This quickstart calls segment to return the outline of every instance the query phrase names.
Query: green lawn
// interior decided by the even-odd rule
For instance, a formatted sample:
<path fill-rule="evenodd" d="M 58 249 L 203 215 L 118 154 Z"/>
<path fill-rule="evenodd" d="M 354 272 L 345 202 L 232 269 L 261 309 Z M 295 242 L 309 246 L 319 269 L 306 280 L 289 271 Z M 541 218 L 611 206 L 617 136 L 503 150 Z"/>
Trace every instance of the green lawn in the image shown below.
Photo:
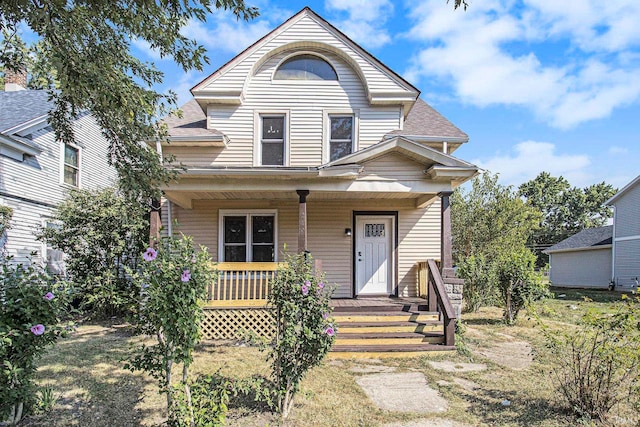
<path fill-rule="evenodd" d="M 466 337 L 472 353 L 471 358 L 455 354 L 435 354 L 428 357 L 408 359 L 386 359 L 381 362 L 397 371 L 422 371 L 430 384 L 449 400 L 449 409 L 439 417 L 475 425 L 513 426 L 557 426 L 576 425 L 576 421 L 564 406 L 549 379 L 549 357 L 543 344 L 538 321 L 529 312 L 522 313 L 516 325 L 508 328 L 500 321 L 501 309 L 487 308 L 464 316 L 467 327 Z M 121 360 L 129 354 L 131 345 L 140 344 L 140 338 L 132 336 L 127 328 L 108 324 L 84 324 L 73 334 L 62 340 L 42 360 L 38 376 L 39 384 L 53 387 L 56 399 L 53 409 L 47 413 L 29 416 L 23 425 L 36 426 L 149 426 L 161 424 L 164 418 L 162 411 L 163 399 L 157 394 L 155 382 L 144 375 L 124 370 Z M 352 367 L 364 365 L 361 360 L 330 360 L 310 373 L 303 383 L 292 415 L 285 425 L 292 426 L 373 426 L 424 418 L 418 414 L 407 414 L 378 410 L 367 398 L 355 381 L 357 376 L 366 374 L 350 371 Z M 556 297 L 535 303 L 535 309 L 541 320 L 551 328 L 569 328 L 589 309 L 608 310 L 620 301 L 620 294 L 600 291 L 554 290 Z M 226 343 L 205 343 L 198 349 L 194 371 L 205 373 L 219 372 L 228 377 L 236 378 L 269 373 L 263 354 L 254 348 Z M 514 370 L 481 355 L 496 345 L 514 342 L 529 343 L 535 358 L 529 367 L 523 370 Z M 228 425 L 249 426 L 280 425 L 278 418 L 259 406 L 232 402 Z M 471 362 L 487 364 L 486 371 L 448 373 L 432 368 L 428 361 L 450 361 L 456 364 Z M 614 425 L 636 425 L 638 418 L 629 408 L 621 407 L 616 410 L 617 417 Z M 451 381 L 474 382 L 479 388 L 467 390 Z M 501 404 L 504 399 L 511 401 L 509 407 Z"/>

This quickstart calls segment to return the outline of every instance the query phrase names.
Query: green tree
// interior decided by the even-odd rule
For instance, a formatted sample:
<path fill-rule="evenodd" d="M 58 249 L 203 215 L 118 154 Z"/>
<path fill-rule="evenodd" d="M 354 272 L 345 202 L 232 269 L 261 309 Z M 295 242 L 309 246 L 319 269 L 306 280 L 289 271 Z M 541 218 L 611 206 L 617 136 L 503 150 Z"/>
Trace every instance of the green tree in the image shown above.
<path fill-rule="evenodd" d="M 16 71 L 25 67 L 24 56 L 16 34 L 20 25 L 25 25 L 35 33 L 41 42 L 41 66 L 47 70 L 55 70 L 58 90 L 50 92 L 55 105 L 50 114 L 50 121 L 58 139 L 68 143 L 74 140 L 72 122 L 77 113 L 86 110 L 94 116 L 110 143 L 109 160 L 116 168 L 121 178 L 121 185 L 132 195 L 157 196 L 157 186 L 172 177 L 171 173 L 163 168 L 154 148 L 140 142 L 166 138 L 166 130 L 156 119 L 177 107 L 175 93 L 161 94 L 152 88 L 163 81 L 163 75 L 154 65 L 134 57 L 130 49 L 133 40 L 145 41 L 163 57 L 170 57 L 186 71 L 193 69 L 201 70 L 207 59 L 204 48 L 182 34 L 182 30 L 190 20 L 205 21 L 207 15 L 217 9 L 231 10 L 236 17 L 247 20 L 258 15 L 257 8 L 245 6 L 244 0 L 201 0 L 187 1 L 165 0 L 156 1 L 126 0 L 115 2 L 90 0 L 42 1 L 18 0 L 0 3 L 0 29 L 6 34 L 4 47 L 0 52 L 0 67 Z"/>
<path fill-rule="evenodd" d="M 497 266 L 505 252 L 517 252 L 523 249 L 533 230 L 538 226 L 540 215 L 535 209 L 525 204 L 512 187 L 498 184 L 498 175 L 486 172 L 471 182 L 471 189 L 457 188 L 451 199 L 451 212 L 454 262 L 459 266 L 459 273 L 466 281 L 464 296 L 467 310 L 477 310 L 480 306 L 497 302 L 498 291 L 496 275 Z"/>
<path fill-rule="evenodd" d="M 603 182 L 583 188 L 571 187 L 570 183 L 563 177 L 553 177 L 547 172 L 542 172 L 534 179 L 520 185 L 519 194 L 526 199 L 527 204 L 540 211 L 542 215 L 538 228 L 527 242 L 537 255 L 537 266 L 544 266 L 548 261 L 548 256 L 542 253 L 543 250 L 586 228 L 599 227 L 605 225 L 608 219 L 612 217 L 612 209 L 604 205 L 605 201 L 614 195 L 617 191 L 612 186 Z"/>
<path fill-rule="evenodd" d="M 65 260 L 69 277 L 73 284 L 82 307 L 100 317 L 131 313 L 136 307 L 138 288 L 134 286 L 130 277 L 125 271 L 125 267 L 136 268 L 140 253 L 147 243 L 149 226 L 147 218 L 145 205 L 125 198 L 113 188 L 98 190 L 76 190 L 71 192 L 68 198 L 55 209 L 52 221 L 60 225 L 43 229 L 40 238 L 46 240 L 49 245 L 64 252 L 67 256 Z"/>

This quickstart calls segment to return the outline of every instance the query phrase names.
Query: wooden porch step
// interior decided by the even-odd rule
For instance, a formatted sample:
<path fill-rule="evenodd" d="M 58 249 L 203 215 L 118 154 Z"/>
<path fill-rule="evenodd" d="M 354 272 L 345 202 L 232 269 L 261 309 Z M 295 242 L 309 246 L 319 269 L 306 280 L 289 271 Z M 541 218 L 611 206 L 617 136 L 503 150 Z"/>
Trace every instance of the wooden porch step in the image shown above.
<path fill-rule="evenodd" d="M 396 345 L 419 344 L 423 343 L 440 344 L 444 343 L 444 334 L 430 333 L 424 334 L 412 332 L 390 332 L 386 333 L 371 333 L 367 334 L 357 333 L 338 333 L 335 345 L 375 346 L 380 345 Z"/>
<path fill-rule="evenodd" d="M 358 313 L 362 313 L 399 312 L 408 312 L 427 311 L 428 307 L 426 303 L 413 303 L 409 302 L 405 303 L 396 303 L 394 302 L 382 304 L 375 304 L 359 303 L 356 305 L 338 305 L 340 302 L 333 304 L 333 313 L 341 313 L 345 312 Z"/>
<path fill-rule="evenodd" d="M 432 332 L 443 332 L 443 323 L 434 321 L 426 322 L 395 321 L 386 323 L 376 322 L 355 322 L 338 324 L 338 335 L 345 333 L 355 333 L 359 334 L 366 333 L 392 333 L 411 332 L 415 333 Z"/>
<path fill-rule="evenodd" d="M 436 351 L 454 351 L 456 350 L 455 346 L 448 346 L 428 343 L 400 345 L 374 345 L 370 346 L 350 345 L 341 345 L 336 342 L 332 348 L 332 352 L 339 353 L 347 352 L 354 353 L 365 353 L 374 352 L 378 353 L 382 352 L 397 353 L 415 352 Z"/>
<path fill-rule="evenodd" d="M 430 312 L 410 312 L 406 313 L 402 312 L 380 312 L 373 314 L 369 314 L 349 312 L 334 313 L 333 317 L 338 324 L 344 323 L 361 322 L 370 322 L 368 323 L 378 322 L 382 323 L 410 321 L 411 322 L 422 322 L 435 321 L 439 320 L 439 314 Z"/>

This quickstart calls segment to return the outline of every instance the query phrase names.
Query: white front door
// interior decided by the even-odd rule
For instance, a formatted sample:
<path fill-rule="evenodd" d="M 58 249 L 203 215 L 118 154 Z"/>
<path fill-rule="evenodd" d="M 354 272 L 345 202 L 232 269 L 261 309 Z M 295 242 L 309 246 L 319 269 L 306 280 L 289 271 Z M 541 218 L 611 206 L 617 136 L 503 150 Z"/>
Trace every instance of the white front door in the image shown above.
<path fill-rule="evenodd" d="M 393 263 L 394 223 L 394 216 L 380 215 L 356 215 L 356 232 L 355 237 L 356 241 L 355 248 L 356 295 L 390 295 L 393 291 L 393 276 L 394 267 Z"/>

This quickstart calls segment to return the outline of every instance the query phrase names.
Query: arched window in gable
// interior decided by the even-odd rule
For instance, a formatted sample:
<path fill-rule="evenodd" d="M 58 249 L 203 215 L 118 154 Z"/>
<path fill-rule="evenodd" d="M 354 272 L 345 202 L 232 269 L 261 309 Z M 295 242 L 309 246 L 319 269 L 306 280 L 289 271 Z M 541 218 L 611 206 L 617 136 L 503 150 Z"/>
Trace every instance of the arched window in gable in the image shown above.
<path fill-rule="evenodd" d="M 303 54 L 289 58 L 281 64 L 275 73 L 274 79 L 279 80 L 332 80 L 337 81 L 338 77 L 334 68 L 326 61 L 320 57 L 309 54 Z"/>

